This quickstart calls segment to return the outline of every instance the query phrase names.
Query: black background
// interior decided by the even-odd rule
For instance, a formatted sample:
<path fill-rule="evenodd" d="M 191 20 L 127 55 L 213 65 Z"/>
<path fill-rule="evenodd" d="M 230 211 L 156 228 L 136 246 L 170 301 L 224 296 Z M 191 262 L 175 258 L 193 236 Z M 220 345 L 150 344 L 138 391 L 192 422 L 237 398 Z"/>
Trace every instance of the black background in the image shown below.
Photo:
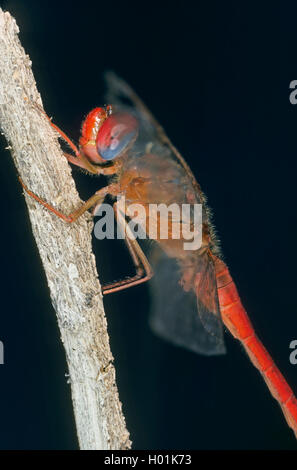
<path fill-rule="evenodd" d="M 289 343 L 297 338 L 296 265 L 297 216 L 296 203 L 297 108 L 289 103 L 289 83 L 297 77 L 297 47 L 296 6 L 291 2 L 195 2 L 195 9 L 190 3 L 180 2 L 155 5 L 151 2 L 140 2 L 135 6 L 126 2 L 27 2 L 8 0 L 1 5 L 14 15 L 20 28 L 20 38 L 33 63 L 33 70 L 47 112 L 74 140 L 78 140 L 81 120 L 91 108 L 102 104 L 102 71 L 111 68 L 130 83 L 151 109 L 188 162 L 208 197 L 225 256 L 244 303 L 258 333 L 293 389 L 297 391 L 297 367 L 289 363 Z M 251 365 L 240 345 L 226 333 L 227 355 L 223 357 L 202 357 L 165 343 L 151 334 L 147 322 L 149 303 L 148 287 L 144 285 L 110 296 L 105 303 L 121 401 L 135 449 L 296 449 L 296 441 L 260 375 Z M 45 278 L 31 231 L 22 192 L 5 142 L 1 137 L 0 195 L 1 201 L 1 299 L 0 336 L 5 348 L 5 365 L 0 366 L 0 449 L 77 449 L 69 386 L 66 382 L 67 367 Z M 124 248 L 116 241 L 109 251 L 95 246 L 102 275 L 111 280 L 132 271 Z M 74 171 L 74 175 L 82 198 L 90 196 L 103 182 Z"/>

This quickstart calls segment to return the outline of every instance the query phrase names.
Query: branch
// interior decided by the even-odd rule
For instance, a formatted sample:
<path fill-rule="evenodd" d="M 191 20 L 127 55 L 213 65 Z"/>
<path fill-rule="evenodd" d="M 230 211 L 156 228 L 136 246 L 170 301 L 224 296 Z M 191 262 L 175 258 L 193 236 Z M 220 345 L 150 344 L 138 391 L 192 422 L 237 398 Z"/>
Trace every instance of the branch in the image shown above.
<path fill-rule="evenodd" d="M 112 364 L 113 359 L 110 349 L 101 291 L 94 257 L 91 246 L 91 234 L 93 223 L 90 214 L 81 217 L 77 223 L 69 225 L 47 211 L 32 199 L 25 195 L 33 232 L 40 254 L 46 275 L 52 302 L 55 309 L 69 369 L 73 404 L 80 449 L 129 449 L 131 444 L 122 411 L 115 380 L 115 370 Z M 3 12 L 0 8 L 0 125 L 5 136 L 10 145 L 12 156 L 20 176 L 26 185 L 39 196 L 52 203 L 63 212 L 69 213 L 81 203 L 72 178 L 70 168 L 62 153 L 55 134 L 46 118 L 31 105 L 32 101 L 42 105 L 31 69 L 31 61 L 24 51 L 17 36 L 18 28 L 15 21 L 8 12 Z"/>

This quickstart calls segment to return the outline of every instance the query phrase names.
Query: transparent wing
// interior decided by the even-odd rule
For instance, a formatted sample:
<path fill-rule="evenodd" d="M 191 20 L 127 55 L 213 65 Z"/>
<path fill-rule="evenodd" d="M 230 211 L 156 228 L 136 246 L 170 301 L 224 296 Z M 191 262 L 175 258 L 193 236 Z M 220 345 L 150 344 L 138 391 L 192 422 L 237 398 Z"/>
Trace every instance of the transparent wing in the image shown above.
<path fill-rule="evenodd" d="M 203 325 L 206 330 L 218 343 L 223 344 L 223 324 L 221 318 L 218 296 L 217 287 L 215 267 L 213 262 L 206 251 L 198 260 L 197 270 L 194 283 L 197 302 L 197 307 L 199 316 Z"/>
<path fill-rule="evenodd" d="M 136 142 L 135 146 L 133 150 L 143 152 L 144 146 L 153 146 L 152 151 L 162 155 L 169 155 L 173 158 L 178 161 L 181 166 L 185 171 L 196 193 L 196 198 L 200 199 L 203 203 L 205 199 L 200 187 L 185 160 L 173 145 L 163 129 L 141 100 L 129 85 L 112 71 L 105 72 L 105 79 L 107 87 L 106 94 L 106 100 L 112 104 L 116 105 L 120 110 L 126 110 L 135 114 L 140 121 L 140 135 Z"/>
<path fill-rule="evenodd" d="M 160 253 L 158 259 L 152 261 L 155 274 L 149 283 L 152 301 L 149 323 L 153 331 L 159 336 L 175 345 L 183 347 L 196 353 L 207 355 L 218 355 L 226 353 L 222 333 L 222 326 L 216 320 L 216 318 L 200 300 L 198 300 L 198 306 L 199 316 L 197 310 L 197 297 L 193 291 L 185 292 L 179 283 L 181 275 L 179 267 L 175 260 L 167 257 L 165 253 Z M 212 302 L 217 305 L 217 294 Z M 200 288 L 205 287 L 201 283 Z M 216 333 L 214 336 L 212 327 Z"/>
<path fill-rule="evenodd" d="M 212 261 L 206 253 L 199 257 L 194 283 L 195 287 L 187 292 L 183 289 L 181 281 L 183 274 L 178 263 L 174 258 L 169 258 L 155 243 L 151 248 L 148 257 L 154 270 L 155 274 L 150 282 L 152 305 L 150 323 L 153 330 L 159 335 L 175 344 L 199 353 L 209 355 L 221 354 L 225 352 L 218 300 L 214 267 Z M 186 197 L 190 194 L 191 203 L 203 203 L 203 222 L 210 234 L 210 246 L 213 253 L 218 253 L 209 218 L 209 213 L 205 203 L 205 198 L 188 165 L 170 141 L 162 128 L 128 84 L 112 72 L 108 72 L 105 77 L 107 85 L 107 91 L 106 100 L 118 109 L 134 113 L 140 122 L 140 134 L 133 147 L 133 157 L 149 152 L 162 156 L 156 178 L 161 174 L 163 178 L 163 185 L 158 183 L 158 196 L 161 196 L 164 185 L 164 179 L 166 160 L 174 159 L 182 170 L 181 175 L 177 174 L 166 181 L 166 185 L 171 185 L 170 192 L 166 186 L 166 192 L 176 196 L 176 179 L 178 179 L 181 194 L 178 199 L 179 203 L 183 203 L 182 197 Z"/>

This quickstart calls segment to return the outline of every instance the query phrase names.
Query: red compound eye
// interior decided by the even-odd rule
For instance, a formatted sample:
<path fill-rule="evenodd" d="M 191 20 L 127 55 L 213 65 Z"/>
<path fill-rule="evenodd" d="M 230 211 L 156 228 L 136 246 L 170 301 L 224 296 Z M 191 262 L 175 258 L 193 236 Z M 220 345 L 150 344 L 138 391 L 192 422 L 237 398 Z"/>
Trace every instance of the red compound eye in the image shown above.
<path fill-rule="evenodd" d="M 112 160 L 118 156 L 133 142 L 137 135 L 139 125 L 137 119 L 129 113 L 116 113 L 109 116 L 103 123 L 98 132 L 96 140 L 96 147 L 99 154 L 104 160 Z"/>

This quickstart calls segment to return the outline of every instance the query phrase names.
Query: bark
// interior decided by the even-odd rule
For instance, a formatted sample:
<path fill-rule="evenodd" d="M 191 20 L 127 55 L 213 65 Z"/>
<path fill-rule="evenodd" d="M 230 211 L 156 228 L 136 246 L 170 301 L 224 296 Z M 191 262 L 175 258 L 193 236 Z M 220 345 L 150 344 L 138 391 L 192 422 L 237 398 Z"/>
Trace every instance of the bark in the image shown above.
<path fill-rule="evenodd" d="M 69 370 L 73 404 L 80 449 L 128 449 L 131 445 L 116 386 L 113 359 L 110 349 L 101 291 L 94 257 L 91 246 L 92 218 L 90 214 L 83 215 L 75 224 L 68 224 L 49 212 L 25 194 L 33 233 L 37 244 L 45 271 L 51 298 L 56 313 Z M 8 12 L 3 12 L 0 8 L 0 126 L 11 148 L 11 153 L 18 172 L 24 182 L 31 190 L 63 212 L 68 214 L 81 203 L 71 175 L 71 170 L 59 146 L 57 136 L 44 116 L 32 106 L 32 102 L 42 104 L 31 69 L 31 61 L 24 51 L 17 36 L 18 28 L 15 21 Z"/>

